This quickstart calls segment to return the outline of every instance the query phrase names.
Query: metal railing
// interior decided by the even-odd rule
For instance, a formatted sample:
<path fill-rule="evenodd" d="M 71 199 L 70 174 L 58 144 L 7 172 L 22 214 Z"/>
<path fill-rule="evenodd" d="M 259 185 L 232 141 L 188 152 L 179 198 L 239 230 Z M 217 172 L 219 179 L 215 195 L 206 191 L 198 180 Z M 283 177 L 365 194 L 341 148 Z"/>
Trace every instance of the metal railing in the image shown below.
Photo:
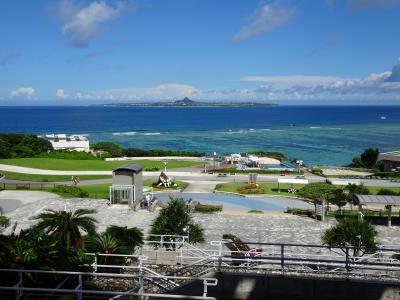
<path fill-rule="evenodd" d="M 17 300 L 29 292 L 33 295 L 36 293 L 61 294 L 74 295 L 78 299 L 82 299 L 84 295 L 110 296 L 136 296 L 140 299 L 147 297 L 167 298 L 178 299 L 198 299 L 211 300 L 216 298 L 207 296 L 209 286 L 216 286 L 219 281 L 215 278 L 207 278 L 176 276 L 162 276 L 163 279 L 173 282 L 172 280 L 184 280 L 201 281 L 203 284 L 203 294 L 200 296 L 195 296 L 172 294 L 168 294 L 146 293 L 140 285 L 145 280 L 152 281 L 161 278 L 159 274 L 153 275 L 142 272 L 138 274 L 124 274 L 106 273 L 84 272 L 50 271 L 34 270 L 0 269 L 0 273 L 14 275 L 17 281 L 10 285 L 0 285 L 0 291 L 14 291 Z M 123 278 L 133 280 L 139 282 L 139 286 L 138 293 L 132 290 L 126 291 L 108 291 L 88 289 L 84 289 L 84 280 L 90 278 L 96 277 L 102 277 L 115 279 L 119 279 Z M 34 274 L 42 274 L 63 276 L 61 283 L 55 287 L 46 287 L 24 286 L 24 276 L 31 276 Z M 77 278 L 76 286 L 69 288 L 60 288 L 66 278 L 73 276 Z M 122 266 L 113 266 L 107 265 L 102 267 L 116 268 Z"/>

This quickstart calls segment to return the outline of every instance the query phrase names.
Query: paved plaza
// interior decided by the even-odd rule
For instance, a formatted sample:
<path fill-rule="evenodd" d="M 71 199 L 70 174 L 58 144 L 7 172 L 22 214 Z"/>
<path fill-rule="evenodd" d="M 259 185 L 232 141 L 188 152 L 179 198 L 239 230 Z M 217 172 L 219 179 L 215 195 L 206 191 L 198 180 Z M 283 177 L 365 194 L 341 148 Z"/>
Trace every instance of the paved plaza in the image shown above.
<path fill-rule="evenodd" d="M 207 240 L 206 244 L 213 240 L 220 240 L 223 233 L 233 233 L 246 241 L 284 243 L 321 244 L 320 238 L 325 230 L 337 222 L 332 219 L 323 223 L 306 217 L 302 217 L 276 212 L 267 212 L 263 214 L 250 214 L 245 211 L 227 211 L 217 214 L 194 214 L 194 220 L 202 225 L 205 230 Z M 98 221 L 98 231 L 104 231 L 107 226 L 112 225 L 126 226 L 130 227 L 137 226 L 147 232 L 158 212 L 152 213 L 142 210 L 135 212 L 128 210 L 126 206 L 108 206 L 106 200 L 86 199 L 75 198 L 65 199 L 51 193 L 26 191 L 0 191 L 0 206 L 6 207 L 6 215 L 11 219 L 11 225 L 17 224 L 16 231 L 28 228 L 36 222 L 33 218 L 46 209 L 62 210 L 66 209 L 71 210 L 82 208 L 97 209 L 95 217 Z M 376 226 L 379 243 L 387 245 L 400 245 L 399 227 Z M 4 231 L 9 234 L 12 225 Z"/>

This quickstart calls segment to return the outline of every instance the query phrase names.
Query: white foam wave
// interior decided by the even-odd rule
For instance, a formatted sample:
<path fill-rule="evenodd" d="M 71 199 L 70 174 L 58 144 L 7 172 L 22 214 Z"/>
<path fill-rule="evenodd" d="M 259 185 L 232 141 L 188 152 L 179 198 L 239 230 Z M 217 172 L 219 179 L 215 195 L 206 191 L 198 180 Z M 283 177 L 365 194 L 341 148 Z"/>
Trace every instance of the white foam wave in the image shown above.
<path fill-rule="evenodd" d="M 138 132 L 132 131 L 130 132 L 118 132 L 112 133 L 112 135 L 117 136 L 128 136 L 141 135 L 150 136 L 157 135 L 161 135 L 161 133 L 159 132 Z"/>
<path fill-rule="evenodd" d="M 322 127 L 315 126 L 311 126 L 308 128 L 313 129 L 319 129 Z"/>

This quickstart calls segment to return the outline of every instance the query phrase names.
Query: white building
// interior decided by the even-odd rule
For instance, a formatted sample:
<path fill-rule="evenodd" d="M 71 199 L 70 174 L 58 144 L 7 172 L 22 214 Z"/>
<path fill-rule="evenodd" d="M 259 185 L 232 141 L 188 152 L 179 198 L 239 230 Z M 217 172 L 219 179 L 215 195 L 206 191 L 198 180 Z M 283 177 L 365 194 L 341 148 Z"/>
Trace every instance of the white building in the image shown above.
<path fill-rule="evenodd" d="M 65 134 L 50 134 L 41 137 L 44 138 L 48 140 L 52 145 L 55 151 L 56 150 L 78 151 L 85 152 L 90 152 L 90 146 L 89 141 L 85 136 L 79 135 L 74 135 L 68 136 Z"/>

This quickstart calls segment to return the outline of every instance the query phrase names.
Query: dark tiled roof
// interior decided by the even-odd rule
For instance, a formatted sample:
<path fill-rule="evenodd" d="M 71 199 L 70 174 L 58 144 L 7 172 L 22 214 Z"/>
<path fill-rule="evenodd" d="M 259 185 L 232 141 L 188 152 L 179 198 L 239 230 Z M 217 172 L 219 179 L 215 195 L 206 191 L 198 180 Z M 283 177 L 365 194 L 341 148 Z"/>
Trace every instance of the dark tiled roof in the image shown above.
<path fill-rule="evenodd" d="M 135 164 L 130 164 L 128 165 L 124 165 L 117 167 L 119 168 L 114 169 L 114 173 L 116 171 L 121 171 L 125 170 L 132 171 L 136 173 L 142 171 L 143 167 L 143 166 Z"/>

